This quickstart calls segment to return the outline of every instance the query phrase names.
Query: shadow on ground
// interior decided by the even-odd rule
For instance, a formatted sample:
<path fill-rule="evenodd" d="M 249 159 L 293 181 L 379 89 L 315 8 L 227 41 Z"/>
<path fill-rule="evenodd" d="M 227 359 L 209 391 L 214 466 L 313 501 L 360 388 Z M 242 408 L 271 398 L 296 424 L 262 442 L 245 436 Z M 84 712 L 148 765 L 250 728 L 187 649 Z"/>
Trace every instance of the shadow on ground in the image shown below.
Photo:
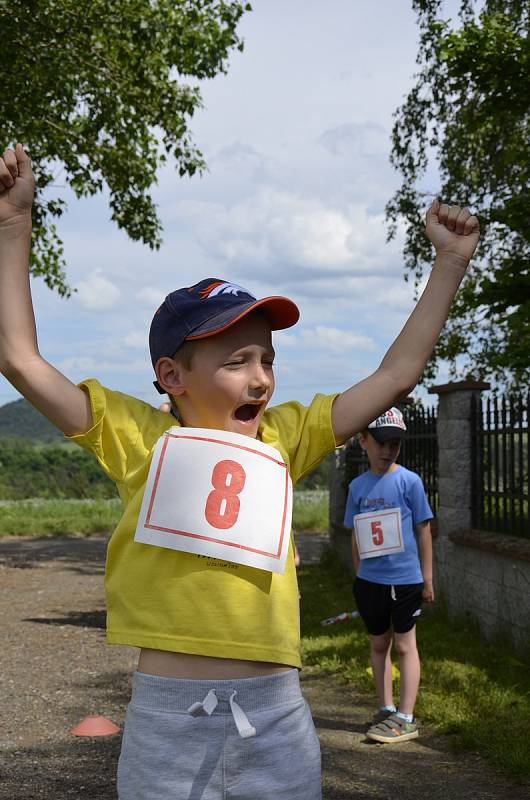
<path fill-rule="evenodd" d="M 45 746 L 4 752 L 0 758 L 1 770 L 4 775 L 0 787 L 0 796 L 1 800 L 70 800 L 84 798 L 92 800 L 115 800 L 116 796 L 115 784 L 117 763 L 121 744 L 121 734 L 115 736 L 90 739 L 71 737 L 70 741 Z"/>
<path fill-rule="evenodd" d="M 8 568 L 23 569 L 34 569 L 53 563 L 56 567 L 83 575 L 103 575 L 106 554 L 107 538 L 100 536 L 79 538 L 67 536 L 53 538 L 17 539 L 2 540 L 0 544 L 0 565 Z"/>
<path fill-rule="evenodd" d="M 95 611 L 75 612 L 71 612 L 62 617 L 42 617 L 38 618 L 32 617 L 24 618 L 22 622 L 32 622 L 42 624 L 65 626 L 71 625 L 72 626 L 87 628 L 95 628 L 105 630 L 106 626 L 106 610 L 96 610 Z"/>

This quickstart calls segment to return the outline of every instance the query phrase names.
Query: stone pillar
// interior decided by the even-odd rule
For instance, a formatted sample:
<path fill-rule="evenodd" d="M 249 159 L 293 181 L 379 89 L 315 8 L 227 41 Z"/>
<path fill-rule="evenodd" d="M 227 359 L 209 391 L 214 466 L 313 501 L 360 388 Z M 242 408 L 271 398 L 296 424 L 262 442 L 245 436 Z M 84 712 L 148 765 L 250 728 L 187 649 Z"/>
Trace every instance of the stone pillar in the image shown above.
<path fill-rule="evenodd" d="M 438 456 L 438 481 L 439 503 L 437 514 L 438 535 L 434 545 L 434 557 L 438 584 L 442 584 L 445 590 L 449 589 L 450 579 L 447 573 L 448 563 L 448 553 L 450 549 L 449 535 L 457 529 L 471 529 L 472 486 L 472 402 L 482 391 L 490 388 L 489 383 L 474 381 L 461 381 L 432 387 L 428 390 L 430 394 L 438 394 L 439 398 L 437 422 Z"/>

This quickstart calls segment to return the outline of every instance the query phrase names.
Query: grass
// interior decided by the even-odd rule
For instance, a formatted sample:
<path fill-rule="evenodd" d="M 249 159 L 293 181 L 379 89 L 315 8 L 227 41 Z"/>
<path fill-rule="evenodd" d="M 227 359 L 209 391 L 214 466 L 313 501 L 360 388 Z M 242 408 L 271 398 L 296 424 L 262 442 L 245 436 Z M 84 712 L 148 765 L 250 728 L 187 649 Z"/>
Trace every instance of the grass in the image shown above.
<path fill-rule="evenodd" d="M 115 528 L 121 513 L 121 505 L 119 499 L 107 500 L 77 500 L 36 498 L 28 500 L 0 501 L 0 536 L 57 535 L 74 534 L 85 535 L 110 532 Z M 328 530 L 328 492 L 324 490 L 294 492 L 293 529 L 317 532 Z"/>
<path fill-rule="evenodd" d="M 530 780 L 529 722 L 530 718 L 530 661 L 516 655 L 506 642 L 485 643 L 470 623 L 449 621 L 442 610 L 434 612 L 430 609 L 424 614 L 418 626 L 418 639 L 422 668 L 422 682 L 415 712 L 420 719 L 438 732 L 452 734 L 452 743 L 456 749 L 476 750 L 484 756 L 503 774 L 521 781 Z M 302 565 L 298 571 L 302 598 L 302 646 L 304 663 L 335 674 L 341 680 L 354 684 L 359 691 L 372 695 L 376 704 L 372 678 L 369 672 L 369 640 L 359 619 L 324 628 L 319 624 L 322 619 L 354 608 L 350 576 L 338 562 L 335 556 L 328 554 L 320 567 Z M 400 688 L 396 681 L 396 696 Z"/>
<path fill-rule="evenodd" d="M 313 489 L 315 490 L 297 491 L 294 492 L 293 504 L 293 529 L 298 531 L 325 532 L 329 529 L 329 491 L 325 490 Z"/>
<path fill-rule="evenodd" d="M 111 531 L 116 525 L 121 515 L 121 504 L 118 499 L 106 500 L 36 499 L 0 502 L 0 536 L 58 535 L 73 534 L 85 535 Z"/>

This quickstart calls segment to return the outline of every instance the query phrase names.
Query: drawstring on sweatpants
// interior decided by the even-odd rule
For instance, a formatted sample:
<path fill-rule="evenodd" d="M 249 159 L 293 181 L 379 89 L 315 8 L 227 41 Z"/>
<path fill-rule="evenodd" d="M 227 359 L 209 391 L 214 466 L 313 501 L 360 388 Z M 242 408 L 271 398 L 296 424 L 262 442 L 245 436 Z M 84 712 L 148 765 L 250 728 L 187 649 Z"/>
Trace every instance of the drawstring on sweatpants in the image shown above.
<path fill-rule="evenodd" d="M 256 730 L 250 723 L 244 711 L 234 699 L 237 694 L 238 693 L 234 690 L 230 696 L 229 700 L 230 706 L 235 723 L 239 733 L 242 738 L 248 738 L 256 736 Z"/>
<path fill-rule="evenodd" d="M 218 699 L 213 688 L 207 694 L 202 702 L 195 702 L 187 709 L 187 713 L 195 717 L 200 716 L 211 716 L 218 704 Z"/>
<path fill-rule="evenodd" d="M 395 586 L 393 585 L 391 585 L 391 599 L 395 602 L 397 598 L 396 597 Z"/>
<path fill-rule="evenodd" d="M 243 739 L 256 736 L 256 730 L 250 723 L 245 713 L 239 704 L 234 700 L 238 692 L 234 690 L 229 698 L 230 709 L 239 734 Z M 218 704 L 218 699 L 214 689 L 211 689 L 207 694 L 202 702 L 195 702 L 187 709 L 187 713 L 193 716 L 211 716 Z"/>

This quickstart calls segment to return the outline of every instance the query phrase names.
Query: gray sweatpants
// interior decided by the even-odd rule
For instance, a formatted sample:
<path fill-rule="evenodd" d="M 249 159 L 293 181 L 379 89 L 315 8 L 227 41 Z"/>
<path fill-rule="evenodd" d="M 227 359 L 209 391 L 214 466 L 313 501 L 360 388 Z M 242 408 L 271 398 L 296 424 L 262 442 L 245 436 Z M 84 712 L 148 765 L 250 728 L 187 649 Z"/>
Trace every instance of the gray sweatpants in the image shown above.
<path fill-rule="evenodd" d="M 301 694 L 297 669 L 285 673 L 234 680 L 181 680 L 134 673 L 132 698 L 127 710 L 122 748 L 118 769 L 118 800 L 282 800 L 321 800 L 320 747 L 308 706 Z"/>

